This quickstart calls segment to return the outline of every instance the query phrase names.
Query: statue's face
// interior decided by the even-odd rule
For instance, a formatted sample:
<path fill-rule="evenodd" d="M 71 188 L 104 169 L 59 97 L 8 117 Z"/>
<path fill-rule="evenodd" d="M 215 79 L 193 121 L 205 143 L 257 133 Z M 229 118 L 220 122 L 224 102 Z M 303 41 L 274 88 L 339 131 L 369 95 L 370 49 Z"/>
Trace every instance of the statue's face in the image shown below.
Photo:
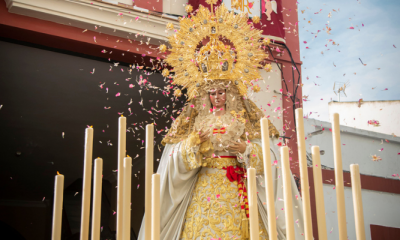
<path fill-rule="evenodd" d="M 216 109 L 222 108 L 225 106 L 226 98 L 226 90 L 224 89 L 212 89 L 209 94 L 211 103 L 212 103 L 213 107 L 218 108 Z"/>

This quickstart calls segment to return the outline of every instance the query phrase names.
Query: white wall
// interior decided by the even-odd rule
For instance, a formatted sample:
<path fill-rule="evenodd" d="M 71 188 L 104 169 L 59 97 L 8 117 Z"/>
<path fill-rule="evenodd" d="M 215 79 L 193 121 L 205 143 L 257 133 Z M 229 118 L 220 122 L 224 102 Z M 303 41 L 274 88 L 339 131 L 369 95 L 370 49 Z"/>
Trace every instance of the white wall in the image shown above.
<path fill-rule="evenodd" d="M 259 108 L 263 111 L 266 116 L 270 115 L 269 120 L 272 122 L 282 136 L 283 130 L 282 102 L 282 95 L 274 93 L 274 90 L 278 92 L 282 87 L 281 73 L 276 63 L 272 63 L 272 72 L 267 73 L 265 70 L 259 70 L 263 80 L 260 80 L 257 82 L 261 88 L 260 92 L 254 94 L 249 98 L 254 101 Z M 277 107 L 281 107 L 281 110 L 274 112 Z M 270 104 L 271 106 L 266 105 Z"/>
<path fill-rule="evenodd" d="M 400 100 L 394 101 L 368 101 L 363 103 L 359 109 L 358 102 L 329 102 L 329 110 L 330 120 L 333 113 L 340 113 L 340 124 L 361 129 L 388 134 L 394 133 L 395 135 L 400 136 Z M 372 126 L 367 123 L 370 120 L 378 120 L 381 126 L 377 127 Z"/>
<path fill-rule="evenodd" d="M 395 179 L 390 175 L 400 173 L 400 155 L 397 154 L 400 152 L 400 137 L 395 138 L 389 135 L 382 134 L 341 126 L 341 136 L 343 169 L 346 171 L 350 171 L 350 164 L 357 163 L 360 167 L 360 172 L 364 174 Z M 331 123 L 320 121 L 313 119 L 304 119 L 305 129 L 307 152 L 311 153 L 311 146 L 315 145 L 320 146 L 320 150 L 324 150 L 325 154 L 321 156 L 321 164 L 333 168 L 334 166 L 332 133 L 329 129 L 331 128 Z M 309 136 L 310 133 L 316 131 L 316 126 L 320 128 L 321 124 L 325 129 L 321 134 Z M 376 162 L 371 160 L 374 153 L 382 158 L 382 161 Z M 382 147 L 384 151 L 379 151 Z M 385 141 L 386 138 L 389 142 L 389 143 Z"/>
<path fill-rule="evenodd" d="M 393 194 L 368 190 L 362 190 L 363 210 L 366 235 L 366 240 L 371 239 L 370 228 L 371 224 L 391 227 L 400 228 L 400 209 L 399 205 L 400 201 L 400 194 Z M 339 239 L 338 230 L 336 195 L 333 185 L 324 184 L 323 187 L 325 204 L 325 208 L 327 224 L 327 232 L 329 240 L 335 240 Z M 346 214 L 348 238 L 350 240 L 356 240 L 355 226 L 353 202 L 351 188 L 345 187 L 345 196 Z"/>
<path fill-rule="evenodd" d="M 179 15 L 187 15 L 187 13 L 185 11 L 185 7 L 188 2 L 187 0 L 161 0 L 159 1 L 163 1 L 163 12 L 166 13 L 174 14 Z"/>

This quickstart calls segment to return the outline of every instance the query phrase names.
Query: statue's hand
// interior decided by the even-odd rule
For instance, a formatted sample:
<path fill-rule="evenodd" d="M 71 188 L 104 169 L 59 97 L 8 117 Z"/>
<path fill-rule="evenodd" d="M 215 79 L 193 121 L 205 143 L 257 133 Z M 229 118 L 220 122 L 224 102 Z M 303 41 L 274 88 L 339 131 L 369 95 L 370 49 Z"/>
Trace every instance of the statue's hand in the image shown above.
<path fill-rule="evenodd" d="M 200 143 L 202 143 L 206 141 L 210 138 L 210 130 L 208 130 L 204 132 L 200 131 L 203 129 L 200 129 L 199 133 Z"/>
<path fill-rule="evenodd" d="M 231 141 L 230 145 L 229 145 L 228 149 L 231 150 L 231 153 L 236 154 L 240 153 L 243 154 L 245 152 L 247 145 L 244 141 L 238 142 Z"/>

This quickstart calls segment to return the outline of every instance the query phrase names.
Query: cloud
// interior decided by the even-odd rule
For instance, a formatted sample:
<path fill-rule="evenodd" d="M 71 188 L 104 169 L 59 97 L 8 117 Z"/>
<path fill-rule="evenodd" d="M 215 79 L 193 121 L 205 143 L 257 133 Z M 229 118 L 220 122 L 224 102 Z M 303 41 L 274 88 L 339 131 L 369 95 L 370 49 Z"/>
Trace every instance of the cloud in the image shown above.
<path fill-rule="evenodd" d="M 347 97 L 341 97 L 340 101 L 357 101 L 362 97 L 365 101 L 380 100 L 396 100 L 400 98 L 396 89 L 400 89 L 400 84 L 397 80 L 397 70 L 400 61 L 400 32 L 398 28 L 400 6 L 391 2 L 387 3 L 379 2 L 352 2 L 340 0 L 327 4 L 314 0 L 308 0 L 299 5 L 299 10 L 305 10 L 305 14 L 299 13 L 300 23 L 299 27 L 300 37 L 300 51 L 303 63 L 302 67 L 303 95 L 309 95 L 309 101 L 304 102 L 304 110 L 309 113 L 314 112 L 311 117 L 326 121 L 329 119 L 328 112 L 328 102 L 332 100 L 339 100 L 333 91 L 333 83 L 342 84 L 349 81 L 350 85 L 346 90 Z M 329 36 L 325 31 L 326 25 L 332 29 Z M 392 46 L 399 42 L 399 49 Z M 339 46 L 332 45 L 332 41 L 336 42 Z M 360 62 L 359 58 L 367 65 L 365 66 Z M 351 25 L 356 29 L 348 29 Z M 326 17 L 331 12 L 331 18 Z M 390 89 L 387 91 L 381 91 L 386 88 Z M 338 12 L 331 11 L 335 8 Z M 315 38 L 318 29 L 320 31 Z M 302 43 L 307 40 L 307 44 Z M 306 23 L 310 20 L 311 24 Z"/>

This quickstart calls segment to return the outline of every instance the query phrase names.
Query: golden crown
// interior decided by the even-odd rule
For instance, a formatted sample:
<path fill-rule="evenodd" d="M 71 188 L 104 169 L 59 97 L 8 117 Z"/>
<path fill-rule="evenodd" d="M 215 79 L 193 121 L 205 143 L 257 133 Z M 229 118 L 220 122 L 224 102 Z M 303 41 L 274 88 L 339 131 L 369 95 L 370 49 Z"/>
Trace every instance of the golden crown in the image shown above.
<path fill-rule="evenodd" d="M 252 24 L 248 22 L 248 16 L 245 14 L 237 14 L 230 12 L 222 3 L 219 7 L 215 8 L 215 13 L 207 8 L 200 5 L 196 14 L 186 18 L 180 18 L 180 29 L 175 32 L 177 33 L 169 38 L 170 48 L 170 52 L 165 61 L 174 69 L 171 71 L 175 72 L 173 84 L 179 85 L 188 89 L 189 100 L 198 94 L 198 90 L 211 80 L 226 80 L 227 84 L 232 83 L 237 87 L 241 96 L 245 96 L 248 88 L 253 80 L 261 78 L 258 69 L 263 67 L 263 61 L 268 57 L 263 46 L 263 41 L 260 40 L 261 36 L 261 31 L 254 28 Z M 209 40 L 207 44 L 199 49 L 203 41 Z M 167 24 L 167 28 L 171 30 L 171 24 Z M 169 74 L 166 70 L 164 73 Z"/>

